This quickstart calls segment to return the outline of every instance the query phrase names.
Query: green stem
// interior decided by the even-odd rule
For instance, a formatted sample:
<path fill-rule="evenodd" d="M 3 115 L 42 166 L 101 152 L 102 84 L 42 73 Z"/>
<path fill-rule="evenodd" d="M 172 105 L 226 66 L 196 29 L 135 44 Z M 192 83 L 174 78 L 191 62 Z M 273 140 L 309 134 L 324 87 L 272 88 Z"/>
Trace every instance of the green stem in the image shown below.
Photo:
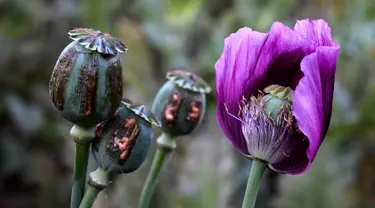
<path fill-rule="evenodd" d="M 88 187 L 83 198 L 80 206 L 78 207 L 81 208 L 91 208 L 96 199 L 97 196 L 101 190 L 91 185 L 88 185 Z"/>
<path fill-rule="evenodd" d="M 87 165 L 88 161 L 89 147 L 91 140 L 95 137 L 95 133 L 92 128 L 82 128 L 76 125 L 71 129 L 70 133 L 74 140 L 76 144 L 76 151 L 74 171 L 74 176 L 72 189 L 71 196 L 71 201 L 70 208 L 78 208 L 84 193 L 85 187 L 86 177 Z"/>
<path fill-rule="evenodd" d="M 164 164 L 164 162 L 168 154 L 160 149 L 158 149 L 155 156 L 151 169 L 147 178 L 141 194 L 140 201 L 140 208 L 148 208 L 149 202 L 151 198 L 155 185 L 156 179 L 157 179 Z"/>
<path fill-rule="evenodd" d="M 109 173 L 103 169 L 99 167 L 96 171 L 91 172 L 89 176 L 88 187 L 83 198 L 79 207 L 80 208 L 91 208 L 101 190 L 102 190 L 108 186 L 109 182 Z"/>
<path fill-rule="evenodd" d="M 89 145 L 85 144 L 76 143 L 76 154 L 74 172 L 74 178 L 71 196 L 71 208 L 78 208 L 81 200 L 83 196 L 85 187 L 85 183 L 88 159 L 89 147 Z"/>
<path fill-rule="evenodd" d="M 140 196 L 139 205 L 140 208 L 148 208 L 155 186 L 157 179 L 160 174 L 161 171 L 166 164 L 170 155 L 172 151 L 176 147 L 176 143 L 174 139 L 165 134 L 162 134 L 158 139 L 157 141 L 159 146 L 153 161 L 151 168 Z"/>
<path fill-rule="evenodd" d="M 246 190 L 242 206 L 242 208 L 254 208 L 255 206 L 256 201 L 259 188 L 261 181 L 262 176 L 264 171 L 267 166 L 268 165 L 264 162 L 254 159 L 252 162 L 252 164 L 249 176 Z"/>

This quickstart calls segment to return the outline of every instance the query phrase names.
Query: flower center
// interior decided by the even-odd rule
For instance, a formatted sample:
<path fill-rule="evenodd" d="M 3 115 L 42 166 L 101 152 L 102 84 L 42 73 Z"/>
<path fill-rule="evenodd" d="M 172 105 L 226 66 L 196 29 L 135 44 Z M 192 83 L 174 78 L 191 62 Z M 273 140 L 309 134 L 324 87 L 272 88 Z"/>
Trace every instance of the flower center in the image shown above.
<path fill-rule="evenodd" d="M 277 97 L 281 99 L 288 100 L 291 102 L 293 101 L 293 92 L 291 88 L 289 87 L 284 87 L 277 85 L 271 85 L 267 87 L 264 90 L 265 93 L 268 93 Z"/>
<path fill-rule="evenodd" d="M 262 107 L 266 114 L 270 116 L 273 120 L 273 121 L 277 121 L 279 117 L 280 114 L 285 114 L 287 110 L 291 113 L 292 109 L 292 105 L 293 93 L 292 89 L 288 87 L 284 87 L 276 85 L 272 85 L 264 89 L 264 93 L 269 93 L 263 97 L 261 103 Z M 286 116 L 288 115 L 283 115 Z"/>
<path fill-rule="evenodd" d="M 240 109 L 240 117 L 236 117 L 228 112 L 231 116 L 242 122 L 242 132 L 246 140 L 248 150 L 250 157 L 260 159 L 272 163 L 280 161 L 284 158 L 289 156 L 293 145 L 291 145 L 296 137 L 301 138 L 303 136 L 298 129 L 295 119 L 292 112 L 292 105 L 293 93 L 292 88 L 273 85 L 263 89 L 266 94 L 262 94 L 257 97 L 251 96 L 249 100 L 243 99 Z"/>
<path fill-rule="evenodd" d="M 243 131 L 248 128 L 255 129 L 259 129 L 256 131 L 262 131 L 263 137 L 276 137 L 274 136 L 282 137 L 286 134 L 290 132 L 298 130 L 297 125 L 293 116 L 292 109 L 292 102 L 289 100 L 290 96 L 284 96 L 287 94 L 282 94 L 282 96 L 269 93 L 265 95 L 261 95 L 257 97 L 253 96 L 248 101 L 246 100 L 243 101 L 244 104 L 241 109 L 241 115 L 242 125 Z M 292 93 L 291 89 L 289 93 Z"/>

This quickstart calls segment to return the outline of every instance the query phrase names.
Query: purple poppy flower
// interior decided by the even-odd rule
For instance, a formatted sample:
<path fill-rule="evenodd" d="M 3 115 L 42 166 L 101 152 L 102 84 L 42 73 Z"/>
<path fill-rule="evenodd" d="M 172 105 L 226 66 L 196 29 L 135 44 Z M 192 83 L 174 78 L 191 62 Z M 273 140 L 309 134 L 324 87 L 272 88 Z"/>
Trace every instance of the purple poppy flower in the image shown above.
<path fill-rule="evenodd" d="M 331 38 L 330 28 L 324 20 L 306 20 L 297 21 L 293 30 L 278 22 L 274 23 L 268 33 L 260 33 L 248 28 L 243 28 L 225 38 L 224 49 L 221 56 L 215 65 L 216 73 L 217 120 L 224 133 L 235 147 L 243 154 L 250 158 L 256 158 L 267 162 L 269 167 L 278 172 L 292 174 L 298 174 L 307 170 L 314 159 L 328 129 L 331 115 L 336 63 L 340 48 Z M 267 92 L 264 88 L 277 86 L 274 90 L 292 91 L 289 109 L 287 104 L 278 110 L 278 115 L 272 120 L 269 112 L 264 110 L 267 104 L 265 100 Z"/>

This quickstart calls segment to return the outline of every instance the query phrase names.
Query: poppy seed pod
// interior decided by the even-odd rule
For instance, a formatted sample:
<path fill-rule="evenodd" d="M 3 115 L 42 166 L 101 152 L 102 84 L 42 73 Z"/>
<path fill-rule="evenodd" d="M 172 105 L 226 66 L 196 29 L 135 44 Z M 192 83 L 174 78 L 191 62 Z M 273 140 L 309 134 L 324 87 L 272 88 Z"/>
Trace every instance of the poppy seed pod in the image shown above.
<path fill-rule="evenodd" d="M 291 112 L 292 110 L 293 90 L 289 87 L 283 87 L 276 85 L 267 86 L 264 90 L 265 93 L 269 93 L 262 97 L 262 102 L 264 103 L 263 108 L 266 114 L 270 116 L 273 121 L 277 121 L 282 111 L 287 112 Z"/>
<path fill-rule="evenodd" d="M 153 113 L 147 109 L 146 105 L 137 104 L 127 99 L 124 99 L 115 114 L 109 119 L 101 123 L 96 126 L 96 137 L 92 143 L 92 151 L 98 166 L 106 171 L 114 173 L 129 173 L 139 168 L 144 161 L 147 155 L 153 135 L 152 125 L 159 126 L 159 128 L 161 124 Z"/>
<path fill-rule="evenodd" d="M 164 84 L 159 91 L 156 96 L 153 103 L 152 110 L 161 122 L 163 131 L 171 137 L 179 136 L 188 134 L 197 128 L 203 119 L 206 107 L 206 93 L 210 93 L 211 89 L 203 79 L 194 74 L 181 70 L 175 70 L 168 73 L 166 77 L 169 81 Z"/>
<path fill-rule="evenodd" d="M 105 120 L 115 112 L 119 105 L 122 97 L 122 68 L 121 53 L 125 52 L 127 48 L 119 39 L 115 38 L 108 34 L 91 29 L 83 28 L 79 28 L 70 31 L 68 34 L 73 41 L 63 50 L 59 57 L 53 70 L 49 85 L 49 93 L 54 107 L 61 113 L 63 117 L 73 123 L 83 127 L 90 127 Z"/>

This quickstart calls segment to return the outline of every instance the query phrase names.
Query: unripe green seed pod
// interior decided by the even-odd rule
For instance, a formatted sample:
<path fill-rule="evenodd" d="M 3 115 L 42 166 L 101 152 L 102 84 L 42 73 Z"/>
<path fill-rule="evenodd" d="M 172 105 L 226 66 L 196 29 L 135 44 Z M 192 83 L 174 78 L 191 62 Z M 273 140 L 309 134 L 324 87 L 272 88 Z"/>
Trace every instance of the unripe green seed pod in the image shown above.
<path fill-rule="evenodd" d="M 97 164 L 103 169 L 109 172 L 116 173 L 129 173 L 139 168 L 145 160 L 150 146 L 153 135 L 152 125 L 161 127 L 161 124 L 153 113 L 147 109 L 145 105 L 136 104 L 125 98 L 116 112 L 110 119 L 101 123 L 96 126 L 96 137 L 92 143 L 92 151 Z"/>
<path fill-rule="evenodd" d="M 206 93 L 210 93 L 211 89 L 205 81 L 196 75 L 182 70 L 174 70 L 176 71 L 169 72 L 166 77 L 169 81 L 164 84 L 157 94 L 153 103 L 152 110 L 161 122 L 163 131 L 172 137 L 185 135 L 190 133 L 197 128 L 203 119 L 206 107 Z"/>
<path fill-rule="evenodd" d="M 121 54 L 127 50 L 126 46 L 122 44 L 120 40 L 109 35 L 92 29 L 79 28 L 73 30 L 68 33 L 74 41 L 65 48 L 60 55 L 53 70 L 49 85 L 49 93 L 53 104 L 56 109 L 61 112 L 62 116 L 73 123 L 83 127 L 89 127 L 108 119 L 116 110 L 120 103 L 122 96 L 122 67 Z"/>
<path fill-rule="evenodd" d="M 264 104 L 263 108 L 266 114 L 270 116 L 274 121 L 278 121 L 277 120 L 281 111 L 286 111 L 291 112 L 292 110 L 292 105 L 293 93 L 292 89 L 288 87 L 284 87 L 276 85 L 272 85 L 268 87 L 263 90 L 268 94 L 263 97 L 262 101 Z"/>

